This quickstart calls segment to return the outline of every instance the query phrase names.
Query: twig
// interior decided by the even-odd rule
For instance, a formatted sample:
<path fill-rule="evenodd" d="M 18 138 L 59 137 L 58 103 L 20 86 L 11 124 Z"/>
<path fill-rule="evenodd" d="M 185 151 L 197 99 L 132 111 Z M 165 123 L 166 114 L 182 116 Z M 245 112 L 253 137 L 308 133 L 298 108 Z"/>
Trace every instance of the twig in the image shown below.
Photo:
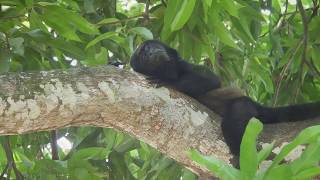
<path fill-rule="evenodd" d="M 10 145 L 9 136 L 5 136 L 3 141 L 2 144 L 3 147 L 5 151 L 7 159 L 7 163 L 8 167 L 7 171 L 12 171 L 10 170 L 13 169 L 17 180 L 23 180 L 24 178 L 22 174 L 17 168 L 13 157 L 13 153 Z M 10 176 L 10 173 L 8 172 L 7 175 Z"/>
<path fill-rule="evenodd" d="M 292 15 L 288 18 L 290 18 L 295 15 L 295 14 L 299 12 L 297 11 L 289 12 L 285 12 L 288 10 L 286 9 L 284 13 L 280 14 L 278 20 L 275 22 L 279 22 L 273 25 L 272 29 L 275 29 L 272 31 L 276 31 L 282 24 L 284 20 L 287 15 Z M 317 15 L 317 11 L 315 11 L 315 8 L 319 7 L 319 5 L 316 6 L 312 8 L 308 8 L 304 10 L 307 11 L 312 10 L 312 14 L 311 17 L 313 17 Z M 268 31 L 258 37 L 261 38 L 265 36 L 271 32 L 269 31 Z"/>
<path fill-rule="evenodd" d="M 59 160 L 58 150 L 57 139 L 57 130 L 52 130 L 50 133 L 51 143 L 50 141 L 51 146 L 52 160 Z"/>
<path fill-rule="evenodd" d="M 303 27 L 303 48 L 302 52 L 300 68 L 299 73 L 299 80 L 297 84 L 296 91 L 294 95 L 295 98 L 293 99 L 296 99 L 298 95 L 300 90 L 299 86 L 301 86 L 303 79 L 302 80 L 304 66 L 307 61 L 307 55 L 308 37 L 308 18 L 306 14 L 305 10 L 303 7 L 301 0 L 297 0 L 297 8 L 298 8 L 302 19 Z"/>
<path fill-rule="evenodd" d="M 313 1 L 314 6 L 312 9 L 312 13 L 309 19 L 308 17 L 307 17 L 305 9 L 303 7 L 301 0 L 297 0 L 297 6 L 299 10 L 300 14 L 302 18 L 303 30 L 303 49 L 301 59 L 301 64 L 299 74 L 299 82 L 301 83 L 298 83 L 296 89 L 295 98 L 293 99 L 296 99 L 298 95 L 300 89 L 299 87 L 303 82 L 302 83 L 303 68 L 306 63 L 310 68 L 308 61 L 307 60 L 308 42 L 308 23 L 312 21 L 311 20 L 317 13 L 317 11 L 319 7 L 315 1 Z M 312 69 L 311 67 L 310 69 Z"/>
<path fill-rule="evenodd" d="M 302 18 L 303 27 L 304 31 L 303 36 L 303 48 L 302 57 L 302 61 L 301 65 L 303 66 L 305 61 L 306 61 L 307 50 L 308 40 L 308 19 L 306 15 L 306 13 L 303 7 L 301 0 L 297 0 L 297 6 L 299 10 L 300 14 Z"/>
<path fill-rule="evenodd" d="M 282 81 L 287 70 L 291 63 L 292 63 L 294 55 L 297 53 L 301 45 L 303 44 L 302 60 L 301 64 L 301 68 L 299 74 L 299 80 L 302 80 L 302 76 L 303 68 L 304 64 L 306 64 L 310 67 L 311 67 L 309 62 L 307 62 L 307 57 L 306 59 L 307 54 L 308 32 L 308 24 L 311 20 L 317 13 L 319 6 L 319 4 L 314 3 L 315 6 L 312 8 L 310 8 L 307 10 L 312 9 L 312 11 L 313 11 L 309 19 L 307 18 L 305 9 L 303 7 L 301 0 L 297 0 L 297 8 L 298 8 L 301 15 L 304 29 L 304 32 L 303 37 L 297 46 L 289 61 L 281 72 L 279 82 L 278 80 L 275 96 L 274 105 L 276 104 L 280 89 Z M 313 68 L 315 72 L 319 75 L 320 75 L 320 72 L 315 68 Z M 296 97 L 299 90 L 299 88 L 298 87 L 296 93 L 295 97 Z"/>
<path fill-rule="evenodd" d="M 271 31 L 269 27 L 269 31 L 268 31 L 258 37 L 261 38 L 272 32 L 281 27 L 282 24 L 284 20 L 286 15 L 287 15 L 288 5 L 288 0 L 286 0 L 285 5 L 285 9 L 284 14 L 283 12 L 282 15 L 280 11 L 279 17 L 275 22 L 271 29 L 274 29 Z"/>
<path fill-rule="evenodd" d="M 303 42 L 303 39 L 301 39 L 298 44 L 294 50 L 294 51 L 291 56 L 290 55 L 289 61 L 281 72 L 280 74 L 280 78 L 277 83 L 275 95 L 274 101 L 273 105 L 276 105 L 282 82 L 283 78 L 284 78 L 285 74 L 286 73 L 294 58 L 293 58 L 296 54 L 300 48 Z"/>
<path fill-rule="evenodd" d="M 150 0 L 147 0 L 145 4 L 145 11 L 143 15 L 144 19 L 144 23 L 147 24 L 149 21 L 150 17 L 149 16 L 149 12 Z"/>

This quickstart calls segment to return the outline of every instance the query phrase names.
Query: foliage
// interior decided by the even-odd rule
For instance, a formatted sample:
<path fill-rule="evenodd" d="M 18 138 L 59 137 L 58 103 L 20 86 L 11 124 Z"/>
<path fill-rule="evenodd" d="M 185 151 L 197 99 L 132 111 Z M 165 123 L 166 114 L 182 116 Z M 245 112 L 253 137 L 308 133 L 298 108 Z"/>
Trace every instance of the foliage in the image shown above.
<path fill-rule="evenodd" d="M 305 129 L 301 132 L 298 135 L 293 141 L 283 147 L 281 151 L 275 156 L 270 164 L 267 168 L 261 168 L 261 162 L 267 159 L 267 157 L 272 153 L 273 143 L 264 148 L 258 152 L 256 149 L 256 140 L 258 135 L 262 130 L 262 124 L 260 121 L 253 119 L 249 123 L 246 129 L 241 146 L 240 159 L 240 170 L 234 168 L 222 161 L 210 156 L 205 156 L 194 150 L 189 153 L 192 159 L 200 164 L 205 166 L 218 177 L 225 180 L 240 180 L 244 179 L 259 180 L 266 179 L 264 180 L 281 179 L 309 179 L 320 174 L 320 159 L 319 155 L 320 151 L 320 125 L 310 127 Z M 300 157 L 291 162 L 285 163 L 281 163 L 288 154 L 299 145 L 304 144 L 306 148 Z"/>
<path fill-rule="evenodd" d="M 248 0 L 236 0 L 232 1 L 206 0 L 199 1 L 193 0 L 134 0 L 0 0 L 0 72 L 14 71 L 47 70 L 58 68 L 70 68 L 76 66 L 95 66 L 117 60 L 128 62 L 129 58 L 136 46 L 146 39 L 160 39 L 178 50 L 182 57 L 191 62 L 210 66 L 228 85 L 240 87 L 253 98 L 266 104 L 281 104 L 319 99 L 320 51 L 319 0 L 304 0 L 302 11 L 299 5 L 287 0 L 264 1 Z M 155 179 L 163 177 L 194 179 L 194 175 L 174 163 L 143 143 L 109 129 L 83 128 L 59 129 L 58 138 L 65 138 L 73 144 L 69 154 L 61 144 L 58 149 L 60 160 L 51 161 L 50 137 L 45 133 L 38 133 L 27 135 L 10 137 L 11 147 L 17 167 L 28 178 L 62 179 L 66 177 L 85 178 L 89 176 L 98 178 L 105 177 L 112 179 Z M 5 148 L 0 148 L 0 169 L 6 169 L 7 162 Z M 248 174 L 256 171 L 247 166 Z"/>

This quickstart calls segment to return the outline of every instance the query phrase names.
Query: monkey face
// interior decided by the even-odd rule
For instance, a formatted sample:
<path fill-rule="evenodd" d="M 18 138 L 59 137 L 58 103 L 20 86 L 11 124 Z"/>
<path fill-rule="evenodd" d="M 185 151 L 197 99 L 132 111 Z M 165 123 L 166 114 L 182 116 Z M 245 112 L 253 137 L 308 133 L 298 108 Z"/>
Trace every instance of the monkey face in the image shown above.
<path fill-rule="evenodd" d="M 172 66 L 172 62 L 170 61 L 174 61 L 174 59 L 170 53 L 168 53 L 172 51 L 170 47 L 167 46 L 159 41 L 155 40 L 150 40 L 146 41 L 137 48 L 131 57 L 131 59 L 130 63 L 132 68 L 136 71 L 144 74 L 151 75 L 157 74 L 157 73 L 160 69 Z"/>

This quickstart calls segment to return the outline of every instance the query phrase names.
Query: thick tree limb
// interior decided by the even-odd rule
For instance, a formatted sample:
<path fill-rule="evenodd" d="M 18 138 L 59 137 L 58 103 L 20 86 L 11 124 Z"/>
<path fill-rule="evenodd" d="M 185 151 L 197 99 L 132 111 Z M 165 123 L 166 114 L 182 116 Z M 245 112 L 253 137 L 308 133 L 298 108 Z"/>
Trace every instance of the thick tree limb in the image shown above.
<path fill-rule="evenodd" d="M 220 118 L 205 107 L 194 100 L 178 92 L 163 87 L 159 88 L 154 88 L 145 81 L 144 77 L 135 73 L 107 66 L 94 68 L 70 69 L 66 71 L 58 70 L 46 72 L 35 72 L 15 74 L 11 73 L 0 75 L 0 135 L 20 134 L 39 131 L 46 131 L 71 126 L 84 126 L 111 127 L 121 131 L 126 132 L 149 144 L 175 160 L 203 176 L 210 175 L 207 170 L 194 164 L 187 156 L 186 152 L 191 149 L 196 149 L 205 154 L 209 154 L 228 162 L 231 157 L 221 135 L 220 124 Z M 264 136 L 263 141 L 270 141 L 280 136 L 282 141 L 286 141 L 296 133 L 295 128 L 301 124 L 293 123 L 286 126 L 282 125 L 273 126 L 271 131 Z M 315 122 L 304 122 L 305 126 Z M 291 134 L 286 131 L 289 127 Z"/>

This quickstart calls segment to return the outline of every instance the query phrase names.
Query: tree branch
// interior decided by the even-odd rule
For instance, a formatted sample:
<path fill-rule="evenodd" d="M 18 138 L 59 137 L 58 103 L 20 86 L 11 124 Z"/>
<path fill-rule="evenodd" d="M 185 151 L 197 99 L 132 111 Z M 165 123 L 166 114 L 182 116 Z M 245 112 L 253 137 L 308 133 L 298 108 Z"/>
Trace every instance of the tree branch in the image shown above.
<path fill-rule="evenodd" d="M 136 73 L 107 66 L 92 68 L 74 68 L 66 70 L 57 70 L 45 72 L 11 73 L 0 75 L 0 135 L 20 134 L 39 131 L 46 131 L 71 126 L 83 126 L 110 127 L 129 134 L 147 143 L 203 177 L 213 176 L 204 167 L 200 167 L 190 160 L 186 152 L 191 149 L 196 149 L 207 155 L 212 155 L 227 162 L 230 160 L 231 156 L 221 134 L 220 125 L 220 117 L 193 99 L 173 90 L 164 87 L 155 88 L 145 81 L 144 77 Z M 278 143 L 289 140 L 302 128 L 316 122 L 306 121 L 301 123 L 295 123 L 270 126 L 266 127 L 266 133 L 262 138 L 263 142 L 269 142 L 276 139 Z"/>

